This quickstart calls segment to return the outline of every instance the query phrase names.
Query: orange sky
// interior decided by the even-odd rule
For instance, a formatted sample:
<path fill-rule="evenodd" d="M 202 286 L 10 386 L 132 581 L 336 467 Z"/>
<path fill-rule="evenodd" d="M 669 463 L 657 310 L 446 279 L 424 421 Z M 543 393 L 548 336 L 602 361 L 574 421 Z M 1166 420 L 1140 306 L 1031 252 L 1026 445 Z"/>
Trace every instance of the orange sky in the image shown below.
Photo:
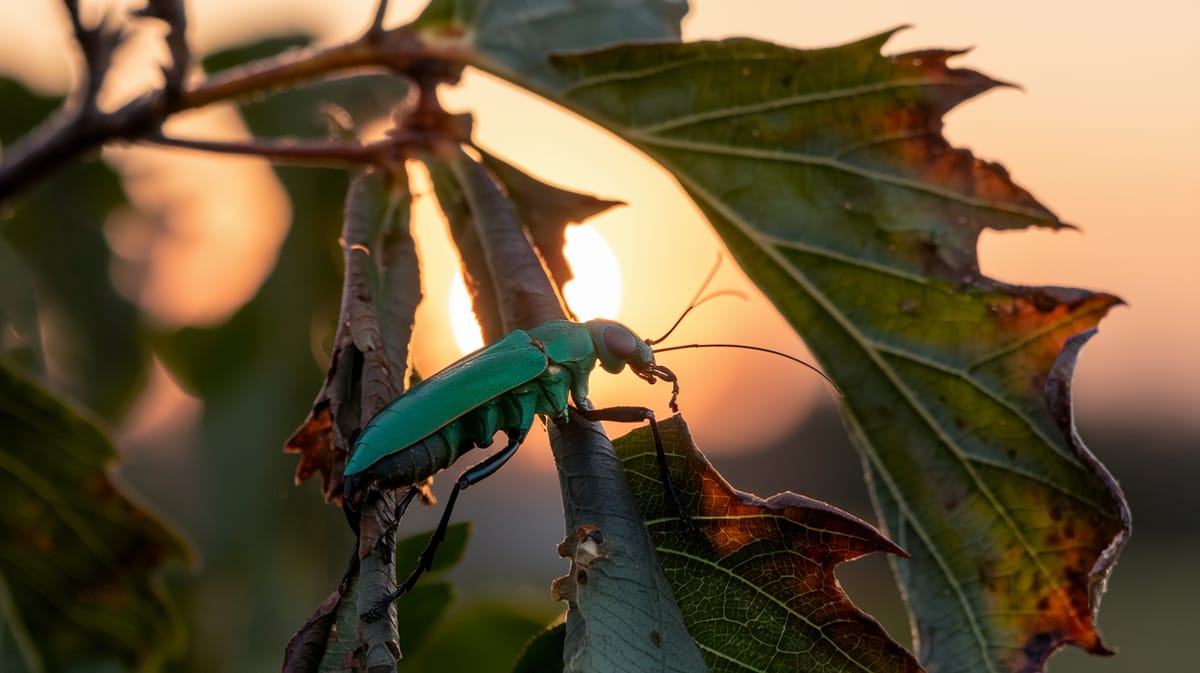
<path fill-rule="evenodd" d="M 684 33 L 692 39 L 747 35 L 799 46 L 825 46 L 904 24 L 915 26 L 895 37 L 888 50 L 974 46 L 974 52 L 956 61 L 1025 88 L 992 92 L 951 114 L 947 122 L 950 139 L 1006 166 L 1015 178 L 1082 233 L 985 234 L 980 252 L 984 273 L 1008 282 L 1076 286 L 1119 293 L 1131 306 L 1116 309 L 1084 352 L 1078 372 L 1077 401 L 1083 415 L 1127 414 L 1200 426 L 1193 411 L 1200 400 L 1200 359 L 1193 350 L 1200 306 L 1191 289 L 1200 276 L 1193 265 L 1200 243 L 1200 203 L 1191 193 L 1198 185 L 1192 158 L 1200 154 L 1199 12 L 1191 2 L 1152 0 L 1137 5 L 1019 0 L 985 5 L 944 0 L 899 3 L 856 0 L 818 5 L 784 0 L 741 3 L 695 2 Z M 661 171 L 592 127 L 481 75 L 469 74 L 461 87 L 444 95 L 448 108 L 475 110 L 480 143 L 562 185 L 630 203 L 596 220 L 596 229 L 609 240 L 625 269 L 622 320 L 646 334 L 661 332 L 684 306 L 719 248 L 717 241 L 672 181 Z M 685 381 L 681 404 L 703 414 L 718 397 L 741 401 L 720 423 L 697 420 L 697 434 L 719 444 L 752 427 L 781 433 L 815 396 L 828 396 L 820 381 L 802 370 L 786 371 L 775 361 L 750 354 L 674 353 L 669 364 Z M 190 2 L 193 42 L 202 50 L 240 39 L 233 31 L 284 16 L 300 25 L 319 25 L 347 37 L 364 24 L 372 2 L 298 3 L 275 0 L 220 2 Z M 676 341 L 732 341 L 770 345 L 799 355 L 803 347 L 761 297 L 754 293 L 749 302 L 726 301 L 719 310 L 695 312 Z M 16 62 L 50 88 L 64 80 L 65 37 L 25 27 L 55 3 L 6 3 L 0 6 L 0 72 Z M 596 388 L 601 401 L 663 405 L 666 391 L 598 374 Z M 667 278 L 644 262 L 647 250 L 668 250 L 705 264 L 670 271 Z M 431 298 L 443 291 L 453 267 L 444 260 L 427 265 Z M 714 286 L 738 287 L 741 273 L 727 264 Z M 398 19 L 417 11 L 423 2 L 396 2 L 392 12 Z M 424 245 L 439 246 L 436 224 L 420 233 Z M 427 368 L 454 355 L 429 349 Z M 194 306 L 181 306 L 180 316 L 204 313 Z M 300 3 L 314 8 L 311 18 L 293 8 Z M 715 384 L 707 393 L 687 381 Z M 165 297 L 188 296 L 175 286 Z M 207 219 L 220 224 L 221 213 L 208 213 Z"/>

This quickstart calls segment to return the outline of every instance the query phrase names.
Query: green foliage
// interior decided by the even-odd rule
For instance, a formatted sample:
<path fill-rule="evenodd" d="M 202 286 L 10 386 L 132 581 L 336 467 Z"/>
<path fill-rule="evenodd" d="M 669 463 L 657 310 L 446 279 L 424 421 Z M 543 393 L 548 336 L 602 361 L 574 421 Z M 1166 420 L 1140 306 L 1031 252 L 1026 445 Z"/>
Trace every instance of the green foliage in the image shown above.
<path fill-rule="evenodd" d="M 101 161 L 87 161 L 68 166 L 51 182 L 40 184 L 22 196 L 6 219 L 0 220 L 0 254 L 7 266 L 1 277 L 4 303 L 21 302 L 20 308 L 4 310 L 5 331 L 19 336 L 21 348 L 28 349 L 22 359 L 35 371 L 41 371 L 42 338 L 37 322 L 53 324 L 53 339 L 47 343 L 54 361 L 54 382 L 57 388 L 111 422 L 126 412 L 145 382 L 149 356 L 136 307 L 115 289 L 109 275 L 113 256 L 102 232 L 108 214 L 129 209 L 119 176 Z M 13 81 L 0 79 L 0 100 L 15 113 L 0 115 L 0 139 L 11 139 L 30 129 L 34 113 L 47 115 L 59 101 L 35 96 Z M 4 344 L 9 358 L 13 357 L 10 344 Z"/>
<path fill-rule="evenodd" d="M 512 669 L 512 673 L 560 673 L 563 669 L 562 653 L 565 645 L 565 623 L 560 622 L 536 634 L 527 642 L 518 659 L 516 664 Z"/>
<path fill-rule="evenodd" d="M 453 673 L 459 671 L 476 671 L 480 673 L 505 673 L 511 670 L 522 648 L 523 643 L 545 626 L 545 619 L 540 610 L 525 613 L 511 605 L 478 603 L 457 612 L 438 624 L 425 645 L 402 662 L 400 666 L 432 673 Z"/>
<path fill-rule="evenodd" d="M 186 560 L 188 555 L 182 541 L 115 487 L 107 473 L 116 451 L 100 430 L 54 397 L 9 368 L 0 365 L 0 512 L 0 580 L 6 588 L 0 608 L 5 642 L 18 646 L 5 649 L 3 656 L 20 658 L 27 670 L 56 672 L 101 662 L 122 667 L 157 667 L 167 655 L 178 655 L 185 633 L 174 609 L 165 601 L 158 575 L 164 562 Z"/>
<path fill-rule="evenodd" d="M 628 3 L 433 0 L 404 36 L 420 43 L 419 58 L 389 54 L 386 64 L 422 84 L 420 103 L 396 124 L 417 139 L 386 156 L 389 170 L 414 158 L 427 164 L 488 333 L 495 333 L 509 302 L 533 302 L 525 293 L 502 293 L 516 257 L 490 249 L 480 226 L 513 225 L 509 241 L 531 240 L 559 288 L 571 274 L 561 252 L 564 228 L 616 203 L 554 188 L 481 150 L 478 164 L 432 102 L 429 75 L 472 64 L 548 97 L 609 129 L 668 169 L 697 203 L 742 268 L 796 328 L 844 393 L 843 412 L 858 444 L 884 529 L 913 558 L 893 563 L 914 617 L 922 665 L 937 671 L 1040 671 L 1054 650 L 1067 643 L 1106 653 L 1093 624 L 1101 588 L 1128 532 L 1128 510 L 1116 485 L 1075 434 L 1070 405 L 1070 374 L 1086 333 L 1119 299 L 1082 290 L 1012 287 L 980 276 L 975 248 L 981 230 L 1066 226 L 996 165 L 980 161 L 942 138 L 943 114 L 1000 83 L 977 72 L 947 67 L 952 51 L 881 55 L 891 32 L 830 49 L 802 50 L 750 40 L 679 44 L 682 1 L 632 0 Z M 270 667 L 312 588 L 338 573 L 351 535 L 315 498 L 286 498 L 290 462 L 276 451 L 309 407 L 315 414 L 302 426 L 316 455 L 358 434 L 357 406 L 330 422 L 310 401 L 321 380 L 312 332 L 335 332 L 339 300 L 373 307 L 387 334 L 411 335 L 390 322 L 389 265 L 372 257 L 363 297 L 344 291 L 336 254 L 348 181 L 342 169 L 277 168 L 294 216 L 271 277 L 222 325 L 169 332 L 150 326 L 110 280 L 113 255 L 103 236 L 106 217 L 128 209 L 120 177 L 102 162 L 80 161 L 11 201 L 0 239 L 0 668 L 54 671 L 102 666 L 154 668 L 182 642 L 179 620 L 154 579 L 164 561 L 185 557 L 181 542 L 114 487 L 106 474 L 114 449 L 99 427 L 62 400 L 69 397 L 112 425 L 120 422 L 144 387 L 152 353 L 205 405 L 198 432 L 205 450 L 142 482 L 180 519 L 207 559 L 207 573 L 177 587 L 189 613 L 203 615 L 189 665 L 197 670 Z M 562 466 L 571 572 L 554 590 L 572 605 L 566 625 L 535 635 L 545 620 L 486 603 L 446 616 L 454 594 L 444 577 L 427 577 L 402 599 L 398 631 L 407 666 L 418 670 L 508 670 L 532 635 L 516 670 L 697 670 L 700 647 L 710 669 L 915 671 L 919 665 L 840 592 L 833 566 L 872 551 L 898 551 L 878 530 L 829 506 L 790 494 L 763 501 L 733 490 L 692 448 L 684 426 L 664 423 L 676 481 L 701 530 L 689 532 L 666 501 L 644 431 L 625 441 L 625 470 L 649 530 L 607 490 L 578 487 L 594 475 Z M 355 129 L 394 111 L 410 88 L 402 76 L 357 73 L 244 100 L 240 110 L 254 137 L 327 138 L 353 147 Z M 359 582 L 351 571 L 302 629 L 321 671 L 343 671 L 359 649 Z M 0 79 L 0 141 L 9 146 L 59 105 Z M 381 371 L 339 328 L 329 380 L 354 388 Z M 271 40 L 205 58 L 206 71 L 223 71 L 309 44 L 302 37 Z M 595 531 L 653 541 L 666 576 L 618 546 L 604 547 Z M 552 443 L 566 442 L 608 461 L 607 448 L 574 423 L 552 430 Z M 468 528 L 453 525 L 431 572 L 440 574 L 461 560 Z M 407 228 L 410 194 L 389 193 L 387 227 Z M 418 535 L 396 545 L 403 578 L 426 540 Z M 340 462 L 321 462 L 328 498 L 339 495 Z M 408 352 L 389 342 L 384 347 L 394 369 L 404 368 Z"/>

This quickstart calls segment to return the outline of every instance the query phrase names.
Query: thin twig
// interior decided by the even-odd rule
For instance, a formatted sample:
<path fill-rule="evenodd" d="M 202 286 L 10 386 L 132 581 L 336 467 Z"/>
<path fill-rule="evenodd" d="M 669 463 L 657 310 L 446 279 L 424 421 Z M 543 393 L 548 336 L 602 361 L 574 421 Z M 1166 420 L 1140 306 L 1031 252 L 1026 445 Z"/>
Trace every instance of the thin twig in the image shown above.
<path fill-rule="evenodd" d="M 100 112 L 92 105 L 86 115 L 58 113 L 6 148 L 0 166 L 0 203 L 30 186 L 58 168 L 106 143 L 116 140 L 139 141 L 156 132 L 171 114 L 257 93 L 296 85 L 337 72 L 377 66 L 395 72 L 406 72 L 420 64 L 441 61 L 461 66 L 464 56 L 453 49 L 431 48 L 421 42 L 409 27 L 403 26 L 373 34 L 369 33 L 352 41 L 332 47 L 291 52 L 219 73 L 190 89 L 174 92 L 170 83 L 177 76 L 175 63 L 165 87 L 150 92 L 109 113 Z M 65 0 L 92 72 L 84 91 L 97 90 L 107 66 L 97 67 L 100 62 L 91 54 L 100 54 L 94 44 L 103 43 L 94 29 L 85 29 L 78 19 L 77 0 Z M 179 44 L 184 38 L 185 21 L 177 21 L 172 24 L 172 54 L 179 56 L 181 64 L 186 62 L 186 47 Z M 169 14 L 171 10 L 162 8 L 178 0 L 163 0 L 163 6 L 152 11 Z"/>
<path fill-rule="evenodd" d="M 411 147 L 428 145 L 443 138 L 422 129 L 400 129 L 390 132 L 385 139 L 366 144 L 328 141 L 307 142 L 290 139 L 273 140 L 258 139 L 251 141 L 219 141 L 181 138 L 154 131 L 142 140 L 146 142 L 163 146 L 217 153 L 259 157 L 282 163 L 326 167 L 343 167 L 360 168 L 364 166 L 384 164 L 402 159 Z"/>
<path fill-rule="evenodd" d="M 264 158 L 281 163 L 315 164 L 341 167 L 375 163 L 377 155 L 369 152 L 363 145 L 320 143 L 305 143 L 286 141 L 272 141 L 258 140 L 241 142 L 237 141 L 214 141 L 182 138 L 153 133 L 144 140 L 148 143 L 168 147 L 197 150 L 206 152 Z"/>

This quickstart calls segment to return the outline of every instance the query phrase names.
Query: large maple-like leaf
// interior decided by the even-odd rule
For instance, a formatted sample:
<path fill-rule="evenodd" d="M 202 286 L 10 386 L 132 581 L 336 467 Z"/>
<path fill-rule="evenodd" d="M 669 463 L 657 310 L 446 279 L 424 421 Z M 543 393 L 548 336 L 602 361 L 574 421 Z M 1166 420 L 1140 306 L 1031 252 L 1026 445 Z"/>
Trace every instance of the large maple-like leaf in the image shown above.
<path fill-rule="evenodd" d="M 934 50 L 886 57 L 879 54 L 890 33 L 835 48 L 806 51 L 755 41 L 627 46 L 555 59 L 570 80 L 553 97 L 624 137 L 670 170 L 704 212 L 740 264 L 800 333 L 844 392 L 843 409 L 865 459 L 873 493 L 891 537 L 914 555 L 895 564 L 914 615 L 922 661 L 937 671 L 1037 671 L 1063 643 L 1106 653 L 1093 624 L 1099 591 L 1128 532 L 1128 511 L 1117 486 L 1083 446 L 1064 435 L 1047 406 L 1042 386 L 1068 337 L 1092 327 L 1118 298 L 1074 289 L 1014 287 L 980 276 L 975 249 L 980 230 L 1065 226 L 999 167 L 950 146 L 941 134 L 941 118 L 951 107 L 998 84 L 984 75 L 946 65 L 955 52 Z"/>
<path fill-rule="evenodd" d="M 827 504 L 788 491 L 764 500 L 731 487 L 697 449 L 681 417 L 677 416 L 659 424 L 674 485 L 697 530 L 690 533 L 662 484 L 654 444 L 648 427 L 635 430 L 614 442 L 664 570 L 676 594 L 688 630 L 704 654 L 710 671 L 913 672 L 922 670 L 914 658 L 886 634 L 878 622 L 856 608 L 845 595 L 833 572 L 837 564 L 874 552 L 904 553 L 868 523 Z"/>

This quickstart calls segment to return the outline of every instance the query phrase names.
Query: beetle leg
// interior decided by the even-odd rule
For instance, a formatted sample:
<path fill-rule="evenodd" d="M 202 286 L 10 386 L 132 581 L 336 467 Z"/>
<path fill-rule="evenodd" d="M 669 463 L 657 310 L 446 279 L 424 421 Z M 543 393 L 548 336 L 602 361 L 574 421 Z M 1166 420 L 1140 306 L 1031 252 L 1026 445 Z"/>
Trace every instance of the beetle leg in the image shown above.
<path fill-rule="evenodd" d="M 499 470 L 515 453 L 524 439 L 527 430 L 513 431 L 505 448 L 466 469 L 455 482 L 435 531 L 418 557 L 418 564 L 405 580 L 396 589 L 363 615 L 363 620 L 369 623 L 376 621 L 384 615 L 391 603 L 397 600 L 413 588 L 423 573 L 431 569 L 434 556 L 445 536 L 451 514 L 460 491 L 484 479 Z"/>
<path fill-rule="evenodd" d="M 581 416 L 593 421 L 608 421 L 632 423 L 644 421 L 649 422 L 656 450 L 657 460 L 663 485 L 676 508 L 680 518 L 693 532 L 699 529 L 687 513 L 675 487 L 669 471 L 664 448 L 654 413 L 651 409 L 631 406 L 617 406 L 599 409 L 575 409 Z"/>

